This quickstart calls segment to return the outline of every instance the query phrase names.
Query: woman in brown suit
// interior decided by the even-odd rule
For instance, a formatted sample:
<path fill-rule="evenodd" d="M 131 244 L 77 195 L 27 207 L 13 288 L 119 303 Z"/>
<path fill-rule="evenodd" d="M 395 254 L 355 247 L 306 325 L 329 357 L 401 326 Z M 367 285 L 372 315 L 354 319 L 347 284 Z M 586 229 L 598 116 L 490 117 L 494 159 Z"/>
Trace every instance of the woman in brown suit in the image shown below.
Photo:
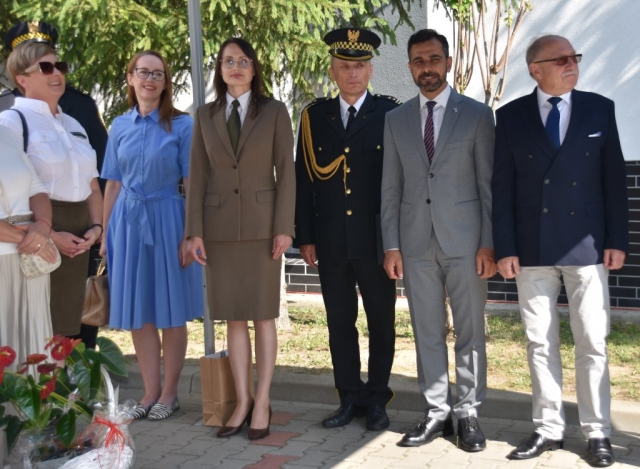
<path fill-rule="evenodd" d="M 223 43 L 217 56 L 214 84 L 216 91 L 216 100 L 197 109 L 194 121 L 187 206 L 186 234 L 189 238 L 189 249 L 194 259 L 206 267 L 210 316 L 216 320 L 227 320 L 229 356 L 237 394 L 237 406 L 227 425 L 218 430 L 217 437 L 226 437 L 239 433 L 245 421 L 249 423 L 249 439 L 259 439 L 268 435 L 271 414 L 269 392 L 277 355 L 277 339 L 275 320 L 279 313 L 281 255 L 291 244 L 294 231 L 295 185 L 292 126 L 285 104 L 263 95 L 261 67 L 253 47 L 244 39 L 232 38 Z M 258 381 L 255 402 L 251 400 L 249 382 L 251 375 L 251 346 L 247 321 L 253 321 L 256 335 L 255 348 Z"/>

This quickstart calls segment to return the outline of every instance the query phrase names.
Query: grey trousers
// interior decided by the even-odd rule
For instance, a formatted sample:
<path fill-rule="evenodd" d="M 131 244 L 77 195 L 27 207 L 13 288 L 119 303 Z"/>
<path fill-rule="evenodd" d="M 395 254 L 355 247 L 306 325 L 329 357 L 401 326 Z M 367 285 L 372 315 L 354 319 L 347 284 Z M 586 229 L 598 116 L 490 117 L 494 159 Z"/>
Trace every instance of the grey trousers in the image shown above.
<path fill-rule="evenodd" d="M 487 281 L 480 278 L 476 272 L 475 253 L 459 257 L 450 257 L 443 252 L 433 230 L 428 248 L 422 257 L 403 257 L 404 279 L 415 338 L 419 387 L 427 402 L 426 416 L 443 421 L 453 412 L 457 418 L 476 417 L 486 395 L 486 355 L 484 329 L 484 310 L 487 297 Z M 456 392 L 457 400 L 453 405 L 448 370 L 448 353 L 446 341 L 445 287 L 450 297 L 455 331 Z"/>
<path fill-rule="evenodd" d="M 575 361 L 576 389 L 581 430 L 586 438 L 607 438 L 611 432 L 610 415 L 611 394 L 606 341 L 610 328 L 610 315 L 608 281 L 608 270 L 600 264 L 591 266 L 523 267 L 516 278 L 521 315 L 528 341 L 527 351 L 532 383 L 533 401 L 533 421 L 538 433 L 552 439 L 562 439 L 565 426 L 565 417 L 562 402 L 562 366 L 560 353 L 559 320 L 557 309 L 557 300 L 561 287 L 560 274 L 563 278 L 569 301 L 570 323 L 575 343 Z"/>

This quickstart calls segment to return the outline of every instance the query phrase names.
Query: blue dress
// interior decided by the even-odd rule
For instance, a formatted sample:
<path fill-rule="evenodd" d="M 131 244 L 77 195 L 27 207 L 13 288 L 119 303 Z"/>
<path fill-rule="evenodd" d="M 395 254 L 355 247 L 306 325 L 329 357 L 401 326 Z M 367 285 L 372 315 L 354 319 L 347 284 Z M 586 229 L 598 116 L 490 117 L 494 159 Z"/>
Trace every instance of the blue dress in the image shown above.
<path fill-rule="evenodd" d="M 154 324 L 158 329 L 183 326 L 187 321 L 203 316 L 202 267 L 195 262 L 185 269 L 180 266 L 178 252 L 184 231 L 185 203 L 177 188 L 181 177 L 189 177 L 189 159 L 193 122 L 189 115 L 179 115 L 173 119 L 171 132 L 167 132 L 159 121 L 159 113 L 157 109 L 144 118 L 135 109 L 116 118 L 112 124 L 101 177 L 109 180 L 120 181 L 122 186 L 109 220 L 107 232 L 107 256 L 110 290 L 110 328 L 139 329 L 145 324 Z"/>

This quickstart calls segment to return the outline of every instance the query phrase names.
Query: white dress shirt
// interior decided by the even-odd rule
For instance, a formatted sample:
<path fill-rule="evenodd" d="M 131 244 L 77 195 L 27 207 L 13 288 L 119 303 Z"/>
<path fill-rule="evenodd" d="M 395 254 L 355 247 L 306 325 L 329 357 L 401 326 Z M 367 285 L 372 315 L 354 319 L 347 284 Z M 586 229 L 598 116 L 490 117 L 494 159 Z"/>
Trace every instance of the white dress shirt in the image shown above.
<path fill-rule="evenodd" d="M 352 106 L 343 99 L 341 95 L 339 95 L 340 110 L 342 122 L 345 129 L 346 129 L 348 121 L 349 115 L 349 107 Z M 358 112 L 367 96 L 367 91 L 365 91 L 361 97 L 352 105 L 356 110 L 355 116 Z"/>
<path fill-rule="evenodd" d="M 226 97 L 226 101 L 227 105 L 225 111 L 226 118 L 227 122 L 233 109 L 232 102 L 236 99 L 238 100 L 240 104 L 238 110 L 240 116 L 241 128 L 246 117 L 250 99 L 251 95 L 251 89 L 237 98 L 235 98 L 227 92 Z"/>
<path fill-rule="evenodd" d="M 96 154 L 89 142 L 87 133 L 78 121 L 62 112 L 60 106 L 55 117 L 51 112 L 47 103 L 41 100 L 17 97 L 13 107 L 18 109 L 24 114 L 29 131 L 29 143 L 27 153 L 39 177 L 52 200 L 71 202 L 85 201 L 91 193 L 91 181 L 98 176 Z M 0 124 L 9 127 L 22 147 L 23 137 L 23 127 L 18 113 L 10 109 L 0 113 Z"/>
<path fill-rule="evenodd" d="M 571 111 L 571 91 L 557 97 L 561 98 L 561 100 L 557 105 L 560 115 L 560 143 L 562 144 L 568 128 Z M 549 114 L 553 106 L 547 100 L 553 96 L 543 92 L 538 86 L 537 90 L 537 94 L 539 109 L 543 125 L 545 125 Z"/>
<path fill-rule="evenodd" d="M 0 188 L 0 219 L 5 219 L 9 216 L 5 199 L 8 203 L 12 216 L 31 214 L 30 203 L 30 198 L 39 193 L 46 193 L 45 188 L 40 181 L 28 157 L 22 150 L 22 142 L 17 141 L 13 132 L 5 126 L 0 125 L 0 180 L 2 184 Z M 17 243 L 0 242 L 0 255 L 17 253 Z M 6 192 L 2 193 L 2 187 Z"/>
<path fill-rule="evenodd" d="M 426 104 L 429 100 L 437 102 L 433 109 L 434 140 L 434 149 L 436 145 L 439 133 L 443 120 L 446 108 L 451 92 L 451 88 L 448 84 L 441 93 L 432 100 L 429 99 L 420 92 L 419 94 L 420 104 L 421 126 L 424 139 L 424 130 L 428 115 L 428 109 Z"/>

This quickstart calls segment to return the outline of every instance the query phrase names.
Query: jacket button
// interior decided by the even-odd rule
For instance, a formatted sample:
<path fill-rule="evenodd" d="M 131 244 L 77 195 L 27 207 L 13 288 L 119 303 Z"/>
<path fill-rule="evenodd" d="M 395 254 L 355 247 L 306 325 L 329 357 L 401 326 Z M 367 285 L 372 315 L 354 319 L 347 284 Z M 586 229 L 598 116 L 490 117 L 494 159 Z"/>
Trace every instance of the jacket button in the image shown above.
<path fill-rule="evenodd" d="M 351 171 L 351 170 L 348 166 L 346 169 L 347 174 L 348 173 L 352 172 Z"/>
<path fill-rule="evenodd" d="M 349 153 L 350 150 L 349 147 L 346 147 L 344 150 L 345 153 Z"/>
<path fill-rule="evenodd" d="M 237 169 L 237 165 L 233 165 L 233 169 Z"/>
<path fill-rule="evenodd" d="M 577 182 L 575 181 L 570 184 L 575 187 L 576 185 L 577 187 Z"/>
<path fill-rule="evenodd" d="M 322 147 L 318 147 L 318 151 L 322 151 Z"/>
<path fill-rule="evenodd" d="M 351 210 L 347 210 L 346 213 L 348 216 L 351 216 L 353 212 Z"/>
<path fill-rule="evenodd" d="M 571 216 L 574 216 L 575 214 L 574 210 L 573 212 L 572 210 L 570 213 Z"/>
<path fill-rule="evenodd" d="M 426 201 L 427 204 L 430 204 L 431 202 L 430 198 L 429 200 L 428 198 Z"/>
<path fill-rule="evenodd" d="M 433 178 L 434 176 L 434 174 L 433 173 L 429 173 L 429 178 Z"/>
<path fill-rule="evenodd" d="M 545 179 L 544 182 L 545 186 L 546 185 L 550 184 L 550 179 Z"/>
<path fill-rule="evenodd" d="M 589 154 L 588 150 L 585 154 L 585 156 L 590 156 L 590 152 Z"/>
<path fill-rule="evenodd" d="M 543 208 L 542 212 L 544 213 L 548 213 L 548 209 L 547 208 Z"/>
<path fill-rule="evenodd" d="M 351 189 L 347 189 L 346 192 L 347 195 L 351 194 Z"/>
<path fill-rule="evenodd" d="M 533 157 L 533 155 L 529 154 L 528 157 L 530 159 L 534 158 Z"/>
<path fill-rule="evenodd" d="M 239 193 L 239 189 L 235 189 L 234 191 L 237 195 Z"/>
<path fill-rule="evenodd" d="M 380 150 L 381 148 L 381 147 L 379 144 L 377 147 L 377 150 Z"/>

